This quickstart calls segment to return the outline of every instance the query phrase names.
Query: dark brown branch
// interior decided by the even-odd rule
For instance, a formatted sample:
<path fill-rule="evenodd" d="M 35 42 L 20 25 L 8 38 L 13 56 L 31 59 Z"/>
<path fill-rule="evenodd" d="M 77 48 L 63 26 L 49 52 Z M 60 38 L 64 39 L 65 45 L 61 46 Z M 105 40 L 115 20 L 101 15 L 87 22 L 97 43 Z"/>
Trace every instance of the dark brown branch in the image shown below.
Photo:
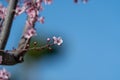
<path fill-rule="evenodd" d="M 36 50 L 40 50 L 38 51 L 48 48 L 48 49 L 55 44 L 52 43 L 51 44 L 47 44 L 43 46 L 30 48 L 26 49 L 18 50 L 11 50 L 3 51 L 5 50 L 0 50 L 0 56 L 2 56 L 2 63 L 0 65 L 14 65 L 20 63 L 22 63 L 24 60 L 24 53 L 27 51 Z M 21 53 L 18 53 L 20 54 L 16 56 L 15 54 L 14 56 L 15 52 L 18 52 L 21 51 Z"/>
<path fill-rule="evenodd" d="M 0 65 L 13 65 L 23 62 L 23 57 L 18 57 L 20 56 L 17 57 L 9 53 L 5 52 L 0 52 L 0 55 L 2 55 L 2 63 Z"/>

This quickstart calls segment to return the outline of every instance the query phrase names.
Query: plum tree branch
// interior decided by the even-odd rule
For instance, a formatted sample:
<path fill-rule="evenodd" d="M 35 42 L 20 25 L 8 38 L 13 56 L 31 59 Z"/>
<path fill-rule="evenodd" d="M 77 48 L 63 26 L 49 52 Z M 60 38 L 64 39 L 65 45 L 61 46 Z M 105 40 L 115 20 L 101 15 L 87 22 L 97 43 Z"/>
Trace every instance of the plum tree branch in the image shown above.
<path fill-rule="evenodd" d="M 5 17 L 4 21 L 5 20 L 2 27 L 2 31 L 0 37 L 0 64 L 3 65 L 12 65 L 23 62 L 25 53 L 28 51 L 33 50 L 41 50 L 47 48 L 50 50 L 51 50 L 51 46 L 55 44 L 60 45 L 64 42 L 63 41 L 60 36 L 59 38 L 58 36 L 58 38 L 54 36 L 53 38 L 53 42 L 54 43 L 50 44 L 51 39 L 49 37 L 47 40 L 47 44 L 43 46 L 39 47 L 36 46 L 36 43 L 34 43 L 34 47 L 33 48 L 29 48 L 30 42 L 32 36 L 36 35 L 36 32 L 34 28 L 35 26 L 36 21 L 41 21 L 39 22 L 44 23 L 44 18 L 42 17 L 39 18 L 38 15 L 39 17 L 39 12 L 37 12 L 42 10 L 38 9 L 43 6 L 40 6 L 42 2 L 41 2 L 34 0 L 30 0 L 33 2 L 28 3 L 26 2 L 22 8 L 17 7 L 16 9 L 16 7 L 18 2 L 18 0 L 10 0 L 9 3 L 9 5 L 7 9 L 7 16 L 5 13 Z M 17 48 L 12 50 L 4 50 L 5 47 L 8 40 L 8 39 L 10 32 L 13 20 L 15 13 L 20 14 L 24 11 L 26 11 L 27 15 L 27 18 L 25 26 L 23 30 L 23 34 L 22 35 L 19 43 Z M 46 4 L 50 4 L 51 2 L 52 1 L 48 2 L 50 1 L 44 3 Z"/>
<path fill-rule="evenodd" d="M 16 56 L 21 55 L 20 53 L 22 53 L 22 57 L 24 55 L 26 51 L 25 50 L 23 54 L 22 50 L 25 49 L 26 49 L 28 43 L 29 45 L 30 41 L 31 38 L 28 39 L 24 37 L 25 32 L 28 30 L 28 26 L 26 25 L 25 25 L 22 36 L 19 42 L 18 47 L 15 53 L 12 53 Z M 33 24 L 34 25 L 30 26 L 34 28 L 36 21 L 33 21 Z M 34 4 L 36 0 L 32 0 L 33 4 Z M 29 15 L 27 19 L 29 20 L 29 18 L 30 20 Z"/>
<path fill-rule="evenodd" d="M 15 12 L 14 11 L 17 5 L 18 1 L 19 0 L 10 0 L 9 3 L 9 5 L 7 9 L 7 14 L 5 18 L 4 25 L 3 23 L 2 31 L 0 35 L 0 49 L 4 49 L 8 40 L 11 28 L 14 16 Z"/>

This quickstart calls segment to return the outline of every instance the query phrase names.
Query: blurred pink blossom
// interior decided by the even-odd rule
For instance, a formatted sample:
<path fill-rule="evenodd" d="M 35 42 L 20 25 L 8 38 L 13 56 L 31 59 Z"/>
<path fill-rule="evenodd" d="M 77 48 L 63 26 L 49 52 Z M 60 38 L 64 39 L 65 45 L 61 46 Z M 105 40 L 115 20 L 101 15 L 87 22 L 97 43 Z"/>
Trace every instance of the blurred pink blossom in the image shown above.
<path fill-rule="evenodd" d="M 37 35 L 36 32 L 37 31 L 33 28 L 28 29 L 25 33 L 24 36 L 24 37 L 28 39 L 32 37 L 33 36 Z"/>
<path fill-rule="evenodd" d="M 0 80 L 9 80 L 10 76 L 10 73 L 5 70 L 7 69 L 2 68 L 4 69 L 0 70 Z"/>
<path fill-rule="evenodd" d="M 60 45 L 64 42 L 63 41 L 61 37 L 58 37 L 58 38 L 54 36 L 53 38 L 54 42 L 54 44 Z"/>
<path fill-rule="evenodd" d="M 39 19 L 38 17 L 38 21 L 42 24 L 44 23 L 45 19 L 42 15 Z"/>

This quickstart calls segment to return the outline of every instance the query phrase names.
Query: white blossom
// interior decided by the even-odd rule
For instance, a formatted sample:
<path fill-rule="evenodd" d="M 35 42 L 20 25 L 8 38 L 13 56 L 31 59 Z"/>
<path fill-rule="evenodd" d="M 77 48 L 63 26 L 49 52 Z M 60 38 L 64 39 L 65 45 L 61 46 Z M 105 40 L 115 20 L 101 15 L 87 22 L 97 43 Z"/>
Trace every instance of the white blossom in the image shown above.
<path fill-rule="evenodd" d="M 10 73 L 5 70 L 7 69 L 2 68 L 4 69 L 0 70 L 0 80 L 9 80 L 10 76 Z"/>
<path fill-rule="evenodd" d="M 53 38 L 54 42 L 54 44 L 60 45 L 64 42 L 63 41 L 61 37 L 58 37 L 58 38 L 54 36 Z"/>

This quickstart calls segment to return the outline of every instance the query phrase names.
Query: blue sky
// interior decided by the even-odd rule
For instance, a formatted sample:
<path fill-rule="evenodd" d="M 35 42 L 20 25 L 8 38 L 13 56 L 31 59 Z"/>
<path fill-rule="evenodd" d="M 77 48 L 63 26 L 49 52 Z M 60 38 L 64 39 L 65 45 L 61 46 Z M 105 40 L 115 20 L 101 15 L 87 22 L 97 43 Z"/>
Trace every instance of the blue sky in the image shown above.
<path fill-rule="evenodd" d="M 41 80 L 120 80 L 120 75 L 119 77 L 120 71 L 120 40 L 120 14 L 119 5 L 120 1 L 118 0 L 91 0 L 85 5 L 81 3 L 77 4 L 74 4 L 72 0 L 54 0 L 53 4 L 49 6 L 45 6 L 45 10 L 42 13 L 43 16 L 45 16 L 45 24 L 39 24 L 37 23 L 36 27 L 38 31 L 39 36 L 44 35 L 51 36 L 49 37 L 56 35 L 56 36 L 60 36 L 64 39 L 64 44 L 59 48 L 61 49 L 62 48 L 59 55 L 55 55 L 51 57 L 47 56 L 46 57 L 41 59 L 37 65 L 37 66 L 34 65 L 32 70 L 28 70 L 30 80 L 36 79 Z M 24 14 L 19 17 L 17 17 L 14 24 L 13 25 L 11 35 L 8 43 L 6 49 L 10 49 L 13 47 L 11 46 L 17 47 L 17 44 L 20 38 L 19 38 L 22 32 L 23 27 L 25 22 L 23 21 L 27 18 L 24 15 Z M 24 69 L 19 67 L 23 65 L 21 64 L 15 66 L 7 67 L 10 71 L 21 73 L 25 70 Z"/>

